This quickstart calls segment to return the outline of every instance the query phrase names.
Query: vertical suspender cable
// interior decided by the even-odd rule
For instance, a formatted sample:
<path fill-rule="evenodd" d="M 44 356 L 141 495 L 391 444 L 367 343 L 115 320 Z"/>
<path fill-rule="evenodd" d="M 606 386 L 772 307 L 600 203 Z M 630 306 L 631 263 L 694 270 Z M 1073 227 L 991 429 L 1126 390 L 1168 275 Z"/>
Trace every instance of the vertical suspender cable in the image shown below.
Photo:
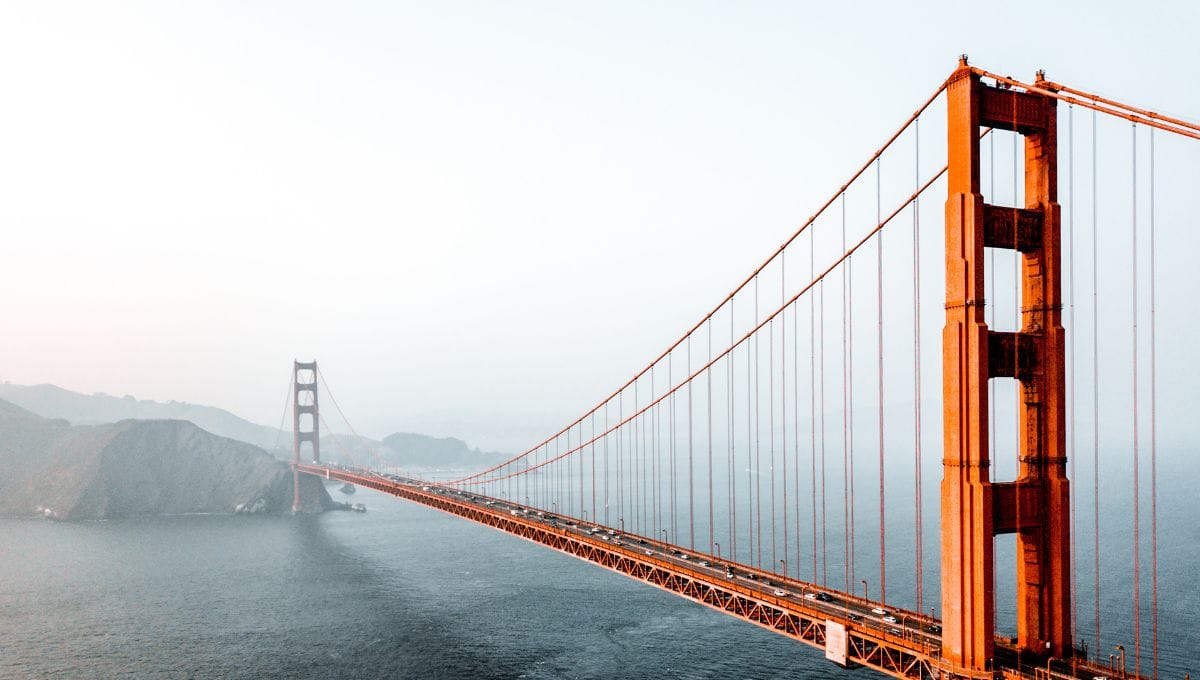
<path fill-rule="evenodd" d="M 848 580 L 851 588 L 855 582 L 855 493 L 854 428 L 853 416 L 854 412 L 854 387 L 853 282 L 853 258 L 847 258 L 845 265 L 847 273 L 847 379 L 847 421 L 848 439 L 847 443 L 849 463 L 849 497 Z M 843 224 L 845 221 L 845 191 L 841 195 Z M 848 588 L 847 592 L 853 592 Z"/>
<path fill-rule="evenodd" d="M 649 416 L 648 412 L 634 420 L 637 426 L 635 444 L 635 450 L 637 454 L 637 469 L 640 485 L 640 511 L 639 515 L 640 525 L 649 529 L 652 536 L 657 530 L 648 511 L 648 503 L 649 495 L 647 483 L 648 478 L 647 469 L 647 461 L 649 453 L 647 449 L 647 426 L 646 421 Z M 640 394 L 635 381 L 635 411 L 641 409 Z"/>
<path fill-rule="evenodd" d="M 923 528 L 922 505 L 922 460 L 921 417 L 921 378 L 920 333 L 921 329 L 920 308 L 920 240 L 919 196 L 913 200 L 912 208 L 913 212 L 914 322 L 913 336 L 914 354 L 914 454 L 915 476 L 915 575 L 917 612 L 923 611 Z M 915 162 L 915 181 L 918 192 L 921 184 L 920 170 L 919 118 L 914 122 Z"/>
<path fill-rule="evenodd" d="M 1093 364 L 1092 369 L 1093 401 L 1093 473 L 1094 565 L 1094 609 L 1095 631 L 1095 653 L 1098 661 L 1101 657 L 1100 572 L 1099 543 L 1100 530 L 1099 499 L 1099 427 L 1098 406 L 1099 402 L 1098 361 L 1098 272 L 1097 153 L 1097 117 L 1094 109 L 1092 115 L 1092 289 L 1093 316 L 1092 333 L 1093 344 L 1092 351 Z"/>
<path fill-rule="evenodd" d="M 820 479 L 821 565 L 821 584 L 827 584 L 827 514 L 826 475 L 827 469 L 826 460 L 826 438 L 825 363 L 825 316 L 824 295 L 825 283 L 823 279 L 819 288 L 819 303 L 818 328 L 819 354 L 818 367 L 820 372 L 819 387 L 820 409 Z"/>
<path fill-rule="evenodd" d="M 706 370 L 707 405 L 708 483 L 708 519 L 709 533 L 708 542 L 710 549 L 715 540 L 713 468 L 712 385 L 712 319 L 710 316 L 707 323 L 708 361 L 710 365 Z"/>
<path fill-rule="evenodd" d="M 795 490 L 794 498 L 795 540 L 796 557 L 795 568 L 797 579 L 801 574 L 801 551 L 800 528 L 801 517 L 800 508 L 800 442 L 799 437 L 800 429 L 799 384 L 799 343 L 798 320 L 800 311 L 798 302 L 793 307 L 793 426 L 794 430 L 793 445 L 794 480 Z"/>
<path fill-rule="evenodd" d="M 650 438 L 650 444 L 647 448 L 647 452 L 651 457 L 651 507 L 650 516 L 652 520 L 652 525 L 657 529 L 662 529 L 662 524 L 659 504 L 661 500 L 659 489 L 658 462 L 658 406 L 653 406 L 648 414 L 652 434 Z M 651 385 L 650 404 L 654 404 L 656 400 L 656 363 L 651 368 Z M 678 538 L 672 534 L 670 537 L 672 541 L 678 542 Z"/>
<path fill-rule="evenodd" d="M 689 379 L 687 395 L 688 417 L 688 503 L 689 537 L 690 545 L 694 546 L 695 542 L 694 480 L 694 443 L 693 410 L 693 384 Z M 687 372 L 690 376 L 692 371 L 691 336 L 689 333 L 687 343 Z"/>
<path fill-rule="evenodd" d="M 817 500 L 817 449 L 816 438 L 817 434 L 816 387 L 816 296 L 809 291 L 810 307 L 810 385 L 811 477 L 812 571 L 812 582 L 818 582 Z M 815 275 L 815 229 L 810 232 L 810 281 Z"/>
<path fill-rule="evenodd" d="M 768 418 L 769 452 L 770 460 L 769 464 L 770 476 L 769 482 L 771 491 L 770 526 L 771 544 L 771 564 L 773 573 L 777 565 L 776 542 L 776 507 L 774 418 L 775 410 L 774 373 L 774 319 L 766 326 L 769 334 L 768 388 L 769 396 L 768 402 L 769 410 Z"/>
<path fill-rule="evenodd" d="M 595 425 L 596 413 L 594 410 L 591 414 L 591 438 L 590 436 L 591 445 L 591 517 L 593 521 L 597 521 L 596 506 L 596 449 L 595 440 L 596 430 Z"/>
<path fill-rule="evenodd" d="M 787 447 L 787 371 L 786 358 L 787 354 L 786 313 L 786 308 L 781 319 L 781 350 L 780 354 L 781 366 L 781 388 L 780 392 L 781 406 L 781 451 L 782 483 L 782 534 L 783 542 L 782 551 L 784 563 L 784 578 L 790 576 L 786 561 L 789 555 L 788 524 L 788 492 Z M 786 253 L 781 253 L 781 303 L 786 302 Z"/>
<path fill-rule="evenodd" d="M 648 469 L 649 489 L 647 496 L 649 500 L 649 509 L 646 515 L 651 526 L 658 530 L 663 527 L 659 522 L 658 507 L 657 468 L 657 452 L 656 448 L 657 424 L 656 409 L 654 405 L 656 392 L 656 364 L 652 364 L 650 372 L 650 386 L 651 392 L 648 398 L 648 409 L 644 417 L 648 422 L 648 426 L 643 426 L 643 450 L 644 460 L 648 461 L 646 465 Z"/>
<path fill-rule="evenodd" d="M 604 474 L 603 488 L 604 502 L 604 521 L 606 526 L 611 526 L 609 508 L 610 499 L 609 490 L 609 437 L 606 435 L 603 442 Z M 608 413 L 609 401 L 604 402 L 604 431 L 609 433 L 609 420 Z"/>
<path fill-rule="evenodd" d="M 842 266 L 842 307 L 841 311 L 842 323 L 842 406 L 843 426 L 842 437 L 843 515 L 843 534 L 844 588 L 845 592 L 851 592 L 850 529 L 849 519 L 850 515 L 849 484 L 849 409 L 848 348 L 849 308 L 848 291 L 848 267 Z M 846 227 L 845 194 L 841 195 L 841 248 L 844 253 L 846 249 Z"/>
<path fill-rule="evenodd" d="M 729 479 L 730 497 L 729 501 L 730 515 L 729 529 L 730 533 L 728 549 L 731 561 L 736 561 L 738 544 L 737 537 L 737 495 L 736 472 L 736 445 L 735 428 L 736 424 L 735 407 L 735 352 L 730 352 L 728 356 L 729 373 L 728 388 L 728 435 L 729 465 Z M 734 299 L 730 299 L 730 346 L 734 343 L 735 333 Z"/>
<path fill-rule="evenodd" d="M 616 442 L 616 462 L 618 523 L 622 525 L 625 514 L 624 497 L 624 491 L 623 432 L 618 424 L 618 430 L 614 433 Z M 623 411 L 624 389 L 618 394 L 618 423 L 624 423 Z"/>
<path fill-rule="evenodd" d="M 749 530 L 748 537 L 750 544 L 750 559 L 746 564 L 754 564 L 755 534 L 754 511 L 755 492 L 754 483 L 754 405 L 755 401 L 754 388 L 754 369 L 758 367 L 756 362 L 751 360 L 750 354 L 752 342 L 746 344 L 746 524 Z M 751 322 L 751 326 L 758 323 L 757 294 L 755 298 L 754 318 Z M 762 553 L 762 545 L 758 549 Z M 755 282 L 759 281 L 755 276 Z"/>
<path fill-rule="evenodd" d="M 1137 317 L 1138 313 L 1137 264 L 1137 129 L 1135 122 L 1131 127 L 1132 160 L 1131 167 L 1131 278 L 1132 313 L 1131 335 L 1132 343 L 1132 439 L 1133 529 L 1133 616 L 1135 673 L 1140 675 L 1140 542 L 1140 520 L 1139 516 L 1140 496 L 1140 481 L 1138 409 L 1138 346 Z"/>
<path fill-rule="evenodd" d="M 1076 329 L 1075 322 L 1075 293 L 1076 289 L 1074 253 L 1075 249 L 1074 234 L 1074 222 L 1075 206 L 1074 197 L 1073 104 L 1068 109 L 1068 270 L 1069 282 L 1068 321 L 1070 329 L 1067 334 L 1069 345 L 1067 361 L 1068 379 L 1069 446 L 1068 453 L 1070 468 L 1070 478 L 1073 482 L 1077 481 L 1076 470 L 1076 429 L 1075 406 L 1076 383 L 1075 346 Z M 1070 584 L 1072 640 L 1078 640 L 1077 621 L 1077 522 L 1076 503 L 1077 493 L 1072 493 L 1070 500 L 1071 527 L 1071 565 Z"/>
<path fill-rule="evenodd" d="M 669 475 L 672 535 L 678 536 L 677 509 L 677 482 L 676 457 L 675 396 L 673 378 L 673 352 L 668 355 L 668 385 L 672 390 L 669 400 L 669 433 L 670 477 Z M 694 550 L 694 543 L 689 543 L 689 547 Z"/>
<path fill-rule="evenodd" d="M 637 432 L 638 420 L 637 416 L 632 416 L 627 431 L 628 440 L 626 447 L 628 457 L 626 464 L 626 477 L 630 485 L 628 496 L 630 503 L 630 516 L 633 521 L 633 525 L 641 535 L 646 535 L 640 520 L 638 497 Z M 631 413 L 636 414 L 639 408 L 637 380 L 633 384 L 634 401 Z"/>
<path fill-rule="evenodd" d="M 1151 605 L 1152 611 L 1153 677 L 1158 678 L 1158 576 L 1157 561 L 1158 553 L 1157 530 L 1157 485 L 1156 388 L 1156 270 L 1155 215 L 1155 162 L 1154 131 L 1151 127 L 1149 141 L 1149 246 L 1150 348 L 1149 352 L 1150 388 L 1150 442 L 1151 502 Z"/>
<path fill-rule="evenodd" d="M 882 230 L 877 236 L 877 323 L 878 365 L 879 461 L 879 522 L 880 544 L 880 601 L 886 601 L 886 535 L 885 522 L 884 419 L 884 379 L 883 366 L 884 362 L 883 335 L 883 251 Z M 876 190 L 877 225 L 881 220 L 881 170 L 879 158 L 876 162 Z"/>
<path fill-rule="evenodd" d="M 754 338 L 753 400 L 754 408 L 754 438 L 753 443 L 755 455 L 754 470 L 756 525 L 757 565 L 761 570 L 763 554 L 762 525 L 761 453 L 760 388 L 761 375 L 760 366 L 760 341 L 761 333 L 755 331 Z M 754 323 L 758 324 L 759 316 L 759 279 L 756 275 L 754 290 Z"/>

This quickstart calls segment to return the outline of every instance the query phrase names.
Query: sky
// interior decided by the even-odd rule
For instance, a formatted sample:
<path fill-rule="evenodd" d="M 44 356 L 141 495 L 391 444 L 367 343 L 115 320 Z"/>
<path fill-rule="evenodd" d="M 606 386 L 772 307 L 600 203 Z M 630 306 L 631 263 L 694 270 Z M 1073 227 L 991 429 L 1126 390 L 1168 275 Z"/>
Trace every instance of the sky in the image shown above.
<path fill-rule="evenodd" d="M 293 359 L 316 359 L 354 427 L 376 437 L 398 430 L 458 436 L 486 449 L 521 450 L 600 401 L 695 322 L 800 224 L 954 68 L 961 52 L 981 67 L 1027 80 L 1041 67 L 1050 78 L 1190 119 L 1200 118 L 1200 4 L 1089 2 L 938 3 L 458 2 L 9 2 L 0 5 L 0 228 L 2 232 L 0 379 L 25 384 L 49 382 L 74 390 L 215 405 L 264 424 L 279 422 Z M 1195 177 L 1200 155 L 1164 148 L 1161 177 Z M 1199 282 L 1180 257 L 1171 282 L 1193 291 Z M 1177 379 L 1180 397 L 1196 369 L 1180 368 Z M 1177 253 L 1199 245 L 1180 230 Z"/>

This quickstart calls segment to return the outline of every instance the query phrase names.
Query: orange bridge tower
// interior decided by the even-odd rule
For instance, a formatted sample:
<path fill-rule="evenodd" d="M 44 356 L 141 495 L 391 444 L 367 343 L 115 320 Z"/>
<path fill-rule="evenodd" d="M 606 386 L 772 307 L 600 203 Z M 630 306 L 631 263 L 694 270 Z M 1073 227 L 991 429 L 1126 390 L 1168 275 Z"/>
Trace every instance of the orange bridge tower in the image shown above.
<path fill-rule="evenodd" d="M 296 466 L 301 463 L 301 450 L 303 442 L 310 442 L 312 454 L 311 459 L 303 462 L 320 463 L 320 423 L 318 395 L 317 361 L 307 362 L 294 361 L 293 378 L 293 512 L 299 512 L 302 508 L 300 493 L 299 471 Z M 308 425 L 306 429 L 302 429 L 302 424 Z"/>
<path fill-rule="evenodd" d="M 1065 453 L 1065 347 L 1061 317 L 1060 208 L 1057 202 L 1056 99 L 1039 94 L 985 85 L 963 58 L 948 84 L 948 197 L 946 205 L 946 324 L 943 331 L 944 469 L 941 494 L 943 661 L 947 669 L 969 677 L 990 677 L 995 648 L 994 536 L 1016 533 L 1018 647 L 1043 658 L 1071 655 L 1070 548 L 1070 496 Z M 985 205 L 980 189 L 980 134 L 987 128 L 1013 131 L 1024 138 L 1024 206 Z M 1019 392 L 1019 475 L 1014 481 L 990 482 L 988 383 L 993 378 L 1016 378 Z M 1013 249 L 1020 254 L 1021 327 L 1010 332 L 991 331 L 985 321 L 985 248 Z M 1048 86 L 1039 74 L 1039 86 Z"/>

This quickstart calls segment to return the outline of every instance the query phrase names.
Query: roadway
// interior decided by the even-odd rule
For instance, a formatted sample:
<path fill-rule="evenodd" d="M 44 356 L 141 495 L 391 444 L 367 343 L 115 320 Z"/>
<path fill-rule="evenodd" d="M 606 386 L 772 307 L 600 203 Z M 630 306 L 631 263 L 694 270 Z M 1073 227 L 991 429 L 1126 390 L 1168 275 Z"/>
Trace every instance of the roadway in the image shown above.
<path fill-rule="evenodd" d="M 714 578 L 723 578 L 750 590 L 766 601 L 777 602 L 790 600 L 828 617 L 852 622 L 858 626 L 923 642 L 932 650 L 941 650 L 940 626 L 934 621 L 910 611 L 894 610 L 879 603 L 847 598 L 841 592 L 824 589 L 817 585 L 719 560 L 713 555 L 688 551 L 682 547 L 652 538 L 628 533 L 575 518 L 524 506 L 507 500 L 488 497 L 390 474 L 376 473 L 385 478 L 437 494 L 453 496 L 459 501 L 525 518 L 565 532 L 583 540 L 600 540 L 616 546 L 622 546 L 681 568 L 708 573 Z"/>
<path fill-rule="evenodd" d="M 510 518 L 607 551 L 641 559 L 778 608 L 811 618 L 842 623 L 852 638 L 866 638 L 868 647 L 879 645 L 885 657 L 890 649 L 920 660 L 901 669 L 899 664 L 867 664 L 897 677 L 923 677 L 920 668 L 930 669 L 941 656 L 941 628 L 937 619 L 744 565 L 719 559 L 710 554 L 687 551 L 683 547 L 650 537 L 637 535 L 537 508 L 527 507 L 510 500 L 480 495 L 425 480 L 328 463 L 301 465 L 301 472 L 372 486 L 386 492 L 402 491 L 411 500 L 411 496 L 441 498 L 456 506 L 475 509 L 480 515 Z M 1112 673 L 1101 665 L 1061 662 L 1052 665 L 1052 674 L 1042 667 L 1019 665 L 1012 649 L 998 639 L 997 660 L 1005 669 L 1021 669 L 1016 677 L 1073 679 L 1077 678 L 1134 677 Z M 816 640 L 801 637 L 804 641 L 821 646 Z M 879 656 L 880 649 L 873 649 L 870 656 Z"/>

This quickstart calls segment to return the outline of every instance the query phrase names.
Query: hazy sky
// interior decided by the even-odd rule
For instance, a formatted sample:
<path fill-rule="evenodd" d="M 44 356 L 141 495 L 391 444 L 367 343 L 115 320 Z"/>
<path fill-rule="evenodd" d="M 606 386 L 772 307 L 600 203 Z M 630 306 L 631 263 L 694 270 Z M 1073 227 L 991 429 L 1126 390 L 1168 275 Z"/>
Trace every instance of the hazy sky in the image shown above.
<path fill-rule="evenodd" d="M 1124 2 L 921 3 L 477 2 L 37 2 L 0 3 L 0 226 L 3 230 L 0 379 L 218 405 L 265 424 L 278 422 L 292 359 L 318 357 L 339 401 L 360 428 L 376 436 L 397 429 L 463 436 L 483 447 L 515 450 L 594 404 L 693 323 L 805 218 L 952 69 L 961 51 L 980 66 L 1030 80 L 1038 67 L 1056 79 L 1194 119 L 1200 111 L 1200 4 L 1190 0 L 1137 7 Z"/>

